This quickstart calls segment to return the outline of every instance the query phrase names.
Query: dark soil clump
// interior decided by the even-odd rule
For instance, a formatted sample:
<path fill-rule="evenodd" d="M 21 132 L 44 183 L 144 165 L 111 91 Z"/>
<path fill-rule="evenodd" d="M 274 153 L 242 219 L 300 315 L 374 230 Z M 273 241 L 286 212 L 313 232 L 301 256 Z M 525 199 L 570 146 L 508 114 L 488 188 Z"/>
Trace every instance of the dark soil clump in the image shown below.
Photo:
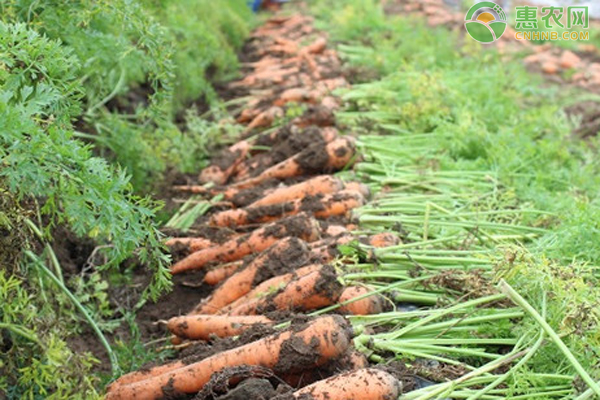
<path fill-rule="evenodd" d="M 269 400 L 276 395 L 276 391 L 267 379 L 251 378 L 243 381 L 235 388 L 231 390 L 226 394 L 215 399 L 219 400 Z"/>
<path fill-rule="evenodd" d="M 263 265 L 263 267 L 258 270 L 253 281 L 253 286 L 255 286 L 262 282 L 275 276 L 281 275 L 292 271 L 304 265 L 308 262 L 310 253 L 308 248 L 301 239 L 291 238 L 288 246 L 283 251 L 271 252 Z"/>

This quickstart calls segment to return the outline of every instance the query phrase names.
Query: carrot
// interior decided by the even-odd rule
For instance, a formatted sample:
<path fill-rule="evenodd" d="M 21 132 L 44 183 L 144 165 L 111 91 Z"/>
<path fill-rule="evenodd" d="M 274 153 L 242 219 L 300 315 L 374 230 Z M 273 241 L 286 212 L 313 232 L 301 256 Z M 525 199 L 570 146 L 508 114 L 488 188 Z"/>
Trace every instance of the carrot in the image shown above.
<path fill-rule="evenodd" d="M 370 198 L 371 193 L 369 187 L 366 185 L 359 182 L 345 182 L 344 185 L 344 189 L 349 190 L 356 191 L 360 192 L 363 196 L 363 197 L 367 199 Z"/>
<path fill-rule="evenodd" d="M 343 186 L 340 180 L 327 175 L 315 177 L 294 185 L 277 189 L 260 199 L 252 203 L 249 207 L 256 207 L 282 203 L 312 195 L 333 193 L 341 190 Z"/>
<path fill-rule="evenodd" d="M 273 123 L 275 119 L 283 117 L 283 110 L 279 107 L 272 107 L 257 115 L 246 127 L 246 131 L 250 131 L 252 129 L 260 127 L 265 127 L 269 126 Z"/>
<path fill-rule="evenodd" d="M 192 316 L 180 316 L 171 318 L 167 323 L 167 327 L 171 333 L 185 339 L 196 340 L 209 340 L 214 336 L 221 338 L 235 336 L 240 334 L 244 331 L 256 324 L 272 324 L 271 320 L 263 316 L 236 316 L 194 315 Z"/>
<path fill-rule="evenodd" d="M 207 264 L 214 261 L 223 262 L 228 262 L 238 260 L 249 254 L 263 251 L 284 237 L 291 236 L 297 237 L 311 243 L 319 237 L 317 221 L 302 214 L 297 216 L 287 218 L 262 227 L 252 232 L 226 242 L 220 245 L 201 250 L 191 254 L 178 262 L 171 267 L 171 273 L 175 274 L 190 270 L 203 268 Z"/>
<path fill-rule="evenodd" d="M 213 164 L 202 171 L 199 178 L 202 183 L 212 182 L 221 185 L 225 183 L 234 170 L 236 166 L 244 160 L 250 150 L 251 146 L 248 141 L 243 140 L 239 142 L 220 153 L 220 154 Z"/>
<path fill-rule="evenodd" d="M 203 279 L 204 282 L 210 285 L 215 285 L 223 281 L 232 275 L 239 270 L 243 263 L 241 260 L 229 263 L 217 267 L 208 271 L 207 272 Z"/>
<path fill-rule="evenodd" d="M 320 129 L 316 127 L 310 127 L 303 130 L 293 126 L 285 130 L 281 129 L 272 141 L 271 148 L 268 152 L 262 152 L 246 160 L 238 165 L 234 172 L 235 177 L 234 182 L 242 181 L 257 175 L 266 169 L 287 159 L 297 154 L 308 147 L 317 143 L 323 143 L 323 145 L 332 141 L 336 138 L 337 131 L 333 129 Z"/>
<path fill-rule="evenodd" d="M 220 309 L 248 293 L 255 285 L 283 271 L 290 270 L 300 266 L 308 261 L 308 250 L 306 244 L 299 239 L 292 237 L 288 237 L 275 243 L 265 251 L 260 254 L 245 267 L 240 270 L 224 281 L 222 285 L 215 289 L 211 295 L 203 300 L 192 312 L 196 314 L 214 314 Z"/>
<path fill-rule="evenodd" d="M 303 52 L 314 54 L 322 53 L 325 49 L 327 45 L 327 40 L 323 37 L 318 37 L 314 42 L 307 46 L 302 49 Z"/>
<path fill-rule="evenodd" d="M 159 366 L 157 371 L 151 369 L 147 374 L 147 379 L 125 385 L 120 378 L 111 385 L 105 398 L 109 400 L 126 399 L 155 399 L 164 397 L 163 388 L 168 387 L 173 394 L 196 393 L 209 381 L 212 375 L 227 368 L 244 365 L 259 366 L 272 369 L 279 374 L 301 370 L 325 364 L 329 360 L 342 354 L 350 345 L 350 331 L 346 322 L 341 318 L 333 315 L 314 319 L 303 329 L 298 331 L 298 326 L 293 326 L 287 330 L 227 351 L 221 352 L 203 360 L 163 372 Z M 301 348 L 304 353 L 301 360 L 285 359 L 286 350 Z"/>
<path fill-rule="evenodd" d="M 371 236 L 368 241 L 371 246 L 380 248 L 394 246 L 399 244 L 400 240 L 398 236 L 392 233 L 388 232 L 385 232 L 377 234 Z"/>
<path fill-rule="evenodd" d="M 378 314 L 384 311 L 384 300 L 379 294 L 373 294 L 373 295 L 357 300 L 351 302 L 345 305 L 343 305 L 338 309 L 341 313 L 353 315 L 365 315 Z M 366 295 L 372 291 L 367 288 L 360 286 L 349 286 L 344 289 L 338 301 L 340 303 L 342 303 Z"/>
<path fill-rule="evenodd" d="M 290 215 L 295 215 L 301 212 L 306 212 L 313 215 L 318 218 L 328 218 L 334 216 L 346 215 L 351 210 L 364 204 L 364 199 L 361 194 L 357 192 L 342 191 L 340 192 L 323 196 L 309 196 L 289 202 L 269 206 L 253 207 L 248 207 L 244 209 L 226 210 L 212 216 L 209 221 L 209 225 L 225 227 L 240 226 L 249 224 L 269 222 Z"/>
<path fill-rule="evenodd" d="M 339 235 L 347 234 L 348 232 L 347 228 L 343 226 L 339 225 L 328 225 L 324 232 L 322 233 L 326 236 L 331 237 L 341 236 Z"/>
<path fill-rule="evenodd" d="M 339 357 L 320 367 L 303 371 L 300 373 L 288 374 L 281 376 L 281 379 L 291 386 L 296 388 L 304 386 L 321 380 L 332 375 L 338 374 L 341 371 L 354 371 L 369 367 L 369 363 L 365 355 L 351 347 Z"/>
<path fill-rule="evenodd" d="M 349 233 L 345 233 L 337 236 L 323 239 L 310 243 L 309 246 L 312 250 L 320 248 L 324 246 L 335 246 L 341 244 L 345 244 L 351 241 L 357 239 L 353 235 Z"/>
<path fill-rule="evenodd" d="M 291 88 L 282 92 L 279 96 L 273 103 L 276 106 L 282 106 L 290 102 L 294 102 L 298 103 L 303 102 L 314 102 L 316 99 L 312 97 L 310 93 L 307 89 L 301 88 Z"/>
<path fill-rule="evenodd" d="M 323 147 L 322 143 L 315 143 L 299 153 L 264 171 L 258 176 L 235 184 L 232 186 L 239 188 L 253 187 L 268 179 L 282 179 L 294 177 L 306 174 L 320 173 L 328 171 L 335 171 L 341 169 L 351 160 L 355 153 L 354 140 L 348 137 L 343 137 L 335 140 Z"/>
<path fill-rule="evenodd" d="M 311 261 L 320 263 L 324 264 L 328 263 L 340 254 L 339 253 L 335 246 L 329 245 L 323 245 L 325 246 L 318 247 L 311 250 Z"/>
<path fill-rule="evenodd" d="M 347 372 L 312 384 L 294 392 L 293 399 L 312 400 L 387 400 L 397 399 L 401 391 L 401 383 L 394 377 L 388 373 L 378 369 L 370 368 Z"/>
<path fill-rule="evenodd" d="M 318 105 L 309 106 L 305 112 L 301 116 L 294 119 L 292 123 L 300 127 L 304 127 L 314 125 L 322 127 L 335 125 L 335 116 L 332 111 L 332 110 L 326 107 Z"/>
<path fill-rule="evenodd" d="M 311 264 L 298 269 L 295 271 L 281 275 L 275 276 L 261 283 L 249 292 L 226 306 L 220 309 L 219 314 L 227 314 L 236 308 L 243 304 L 249 303 L 262 296 L 268 295 L 268 294 L 280 289 L 294 279 L 322 269 L 322 264 Z"/>
<path fill-rule="evenodd" d="M 208 239 L 204 238 L 192 238 L 186 237 L 188 238 L 174 238 L 167 240 L 165 244 L 169 247 L 184 247 L 188 249 L 193 252 L 193 251 L 197 251 L 206 248 L 211 247 L 216 244 Z"/>
<path fill-rule="evenodd" d="M 305 311 L 317 309 L 334 304 L 341 294 L 343 287 L 337 280 L 337 276 L 333 267 L 326 265 L 321 270 L 312 272 L 291 281 L 283 288 L 277 292 L 265 297 L 262 297 L 241 305 L 230 311 L 230 315 L 254 315 L 277 310 L 282 310 Z"/>

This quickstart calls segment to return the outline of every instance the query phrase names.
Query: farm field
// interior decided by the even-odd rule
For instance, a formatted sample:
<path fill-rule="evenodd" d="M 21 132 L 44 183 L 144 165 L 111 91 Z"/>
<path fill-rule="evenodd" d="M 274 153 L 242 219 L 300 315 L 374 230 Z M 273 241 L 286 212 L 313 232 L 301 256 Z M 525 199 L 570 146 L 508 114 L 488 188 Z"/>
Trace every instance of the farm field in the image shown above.
<path fill-rule="evenodd" d="M 506 23 L 498 6 L 407 0 L 293 1 L 252 9 L 246 0 L 11 2 L 0 3 L 0 131 L 2 167 L 0 171 L 0 399 L 368 399 L 600 399 L 600 140 L 600 24 L 591 18 L 584 40 L 519 40 L 519 4 L 504 5 Z M 503 32 L 489 26 L 493 43 L 467 23 L 483 24 L 471 7 L 478 7 L 507 26 Z M 539 20 L 539 34 L 554 29 Z"/>

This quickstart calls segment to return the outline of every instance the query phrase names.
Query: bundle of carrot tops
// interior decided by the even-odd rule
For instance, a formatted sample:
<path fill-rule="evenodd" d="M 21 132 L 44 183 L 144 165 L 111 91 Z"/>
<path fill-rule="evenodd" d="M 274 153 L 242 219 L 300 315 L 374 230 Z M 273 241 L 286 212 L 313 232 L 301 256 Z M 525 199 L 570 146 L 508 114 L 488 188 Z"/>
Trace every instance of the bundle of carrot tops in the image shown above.
<path fill-rule="evenodd" d="M 378 314 L 386 308 L 386 300 L 367 286 L 344 286 L 339 275 L 344 263 L 337 246 L 359 241 L 368 247 L 384 247 L 398 244 L 398 238 L 390 233 L 362 237 L 353 233 L 357 228 L 352 219 L 352 210 L 364 204 L 369 196 L 369 189 L 359 182 L 345 181 L 330 174 L 352 166 L 358 159 L 354 139 L 337 131 L 333 111 L 339 107 L 339 100 L 331 94 L 332 90 L 348 85 L 342 74 L 340 61 L 335 51 L 327 48 L 327 39 L 313 28 L 311 17 L 300 15 L 273 17 L 254 32 L 244 51 L 246 75 L 242 80 L 230 83 L 231 90 L 243 89 L 248 104 L 237 113 L 237 121 L 246 126 L 242 140 L 222 151 L 200 175 L 198 185 L 175 187 L 180 191 L 220 200 L 203 219 L 207 234 L 195 237 L 174 237 L 168 241 L 176 261 L 171 268 L 173 275 L 204 270 L 203 282 L 214 286 L 213 292 L 198 304 L 191 304 L 187 315 L 174 316 L 165 323 L 174 344 L 218 342 L 220 351 L 209 355 L 201 352 L 161 365 L 124 375 L 109 386 L 107 399 L 201 398 L 304 399 L 393 399 L 398 397 L 402 384 L 384 369 L 370 368 L 366 357 L 352 346 L 353 330 L 342 315 Z M 276 126 L 292 104 L 304 106 L 303 114 Z M 311 316 L 326 311 L 332 315 Z"/>

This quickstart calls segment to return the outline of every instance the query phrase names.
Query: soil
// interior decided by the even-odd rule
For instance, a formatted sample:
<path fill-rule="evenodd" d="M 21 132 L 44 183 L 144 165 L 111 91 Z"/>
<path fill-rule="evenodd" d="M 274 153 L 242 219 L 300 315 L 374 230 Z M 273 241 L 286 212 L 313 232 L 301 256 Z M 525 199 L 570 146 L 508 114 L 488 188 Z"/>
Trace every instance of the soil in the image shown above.
<path fill-rule="evenodd" d="M 327 170 L 327 165 L 329 160 L 329 156 L 324 145 L 320 143 L 313 144 L 298 154 L 295 158 L 300 167 L 300 170 L 305 174 L 317 174 Z"/>
<path fill-rule="evenodd" d="M 265 261 L 258 270 L 254 278 L 252 286 L 255 286 L 275 276 L 282 275 L 292 271 L 304 265 L 309 261 L 310 253 L 309 249 L 301 240 L 294 238 L 290 238 L 288 246 L 282 250 L 276 249 L 276 251 L 267 251 L 265 255 Z"/>
<path fill-rule="evenodd" d="M 250 378 L 243 381 L 235 388 L 229 391 L 227 394 L 217 397 L 218 400 L 248 400 L 252 399 L 261 400 L 269 400 L 277 394 L 270 381 L 268 379 Z"/>
<path fill-rule="evenodd" d="M 312 222 L 313 220 L 305 214 L 299 214 L 296 216 L 288 217 L 280 220 L 265 227 L 262 236 L 263 238 L 274 237 L 280 239 L 287 237 L 306 238 L 312 236 L 314 229 Z"/>

